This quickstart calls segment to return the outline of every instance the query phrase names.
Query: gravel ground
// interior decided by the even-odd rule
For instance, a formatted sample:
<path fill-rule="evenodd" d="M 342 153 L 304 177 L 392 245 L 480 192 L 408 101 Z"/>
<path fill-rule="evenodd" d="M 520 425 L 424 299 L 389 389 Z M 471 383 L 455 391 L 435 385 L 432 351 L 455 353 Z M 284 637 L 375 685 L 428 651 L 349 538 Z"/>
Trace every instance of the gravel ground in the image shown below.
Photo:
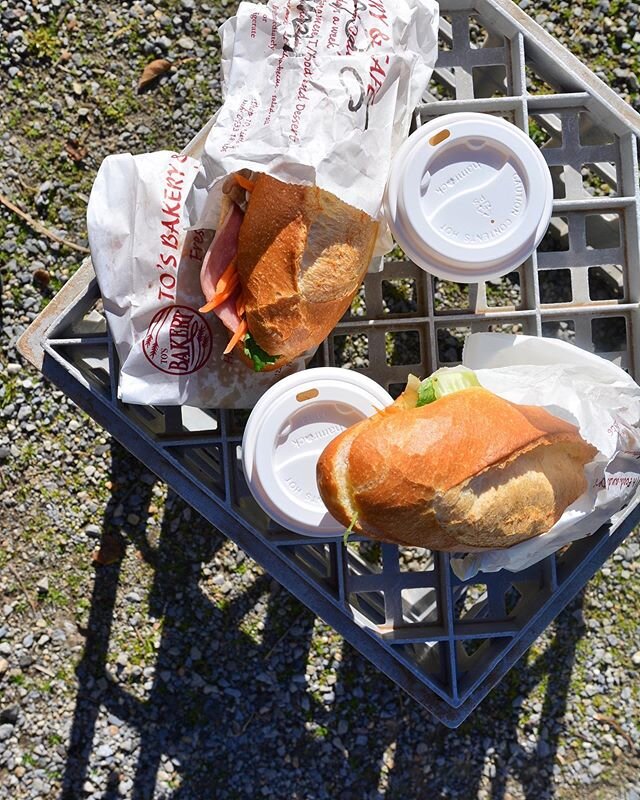
<path fill-rule="evenodd" d="M 634 534 L 467 722 L 454 732 L 438 724 L 163 485 L 18 358 L 16 338 L 78 266 L 79 254 L 38 234 L 7 209 L 0 207 L 1 321 L 0 472 L 0 798 L 282 798 L 299 799 L 450 798 L 636 800 L 640 797 L 639 625 L 640 543 Z M 215 108 L 219 97 L 217 25 L 234 9 L 228 2 L 208 6 L 188 0 L 163 4 L 0 0 L 0 191 L 41 222 L 81 246 L 86 245 L 85 206 L 95 172 L 106 153 L 182 146 Z M 638 4 L 613 0 L 568 2 L 522 0 L 521 6 L 585 60 L 638 108 Z M 164 56 L 174 67 L 142 95 L 134 89 L 145 63 Z M 99 566 L 93 560 L 98 544 L 116 563 Z M 443 307 L 465 291 L 441 289 Z M 507 292 L 513 303 L 519 294 L 515 283 Z"/>

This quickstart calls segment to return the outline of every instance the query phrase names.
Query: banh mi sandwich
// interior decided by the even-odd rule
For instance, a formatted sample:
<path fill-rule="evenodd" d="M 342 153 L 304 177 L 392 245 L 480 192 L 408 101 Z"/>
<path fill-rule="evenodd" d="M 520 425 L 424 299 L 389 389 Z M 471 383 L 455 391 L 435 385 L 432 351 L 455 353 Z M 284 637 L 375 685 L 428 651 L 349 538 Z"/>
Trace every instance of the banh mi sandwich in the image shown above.
<path fill-rule="evenodd" d="M 422 383 L 412 375 L 403 394 L 391 406 L 345 430 L 323 450 L 316 469 L 319 492 L 330 513 L 350 530 L 384 541 L 445 551 L 463 552 L 486 548 L 503 548 L 547 532 L 586 488 L 584 467 L 598 451 L 582 439 L 576 427 L 541 408 L 510 403 L 480 386 L 474 373 L 464 368 L 444 369 Z"/>
<path fill-rule="evenodd" d="M 224 355 L 235 349 L 256 371 L 275 369 L 321 343 L 348 308 L 364 276 L 372 256 L 378 225 L 372 218 L 319 188 L 284 183 L 262 173 L 250 178 L 243 173 L 234 173 L 224 182 L 222 212 L 217 232 L 203 260 L 201 271 L 201 287 L 206 300 L 200 312 L 214 311 L 229 331 L 230 339 Z"/>

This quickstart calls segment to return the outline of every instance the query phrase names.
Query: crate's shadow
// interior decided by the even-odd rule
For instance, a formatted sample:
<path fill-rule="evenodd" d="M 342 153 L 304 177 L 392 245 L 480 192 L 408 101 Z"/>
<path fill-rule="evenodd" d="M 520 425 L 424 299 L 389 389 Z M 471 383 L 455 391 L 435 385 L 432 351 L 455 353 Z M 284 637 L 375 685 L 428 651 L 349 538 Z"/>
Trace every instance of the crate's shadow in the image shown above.
<path fill-rule="evenodd" d="M 583 591 L 560 615 L 554 624 L 555 632 L 550 642 L 539 655 L 526 654 L 462 725 L 456 730 L 445 730 L 440 725 L 422 761 L 410 757 L 415 751 L 415 731 L 421 720 L 419 708 L 414 704 L 408 706 L 397 743 L 394 768 L 390 776 L 387 797 L 397 799 L 408 797 L 444 797 L 475 798 L 481 786 L 490 800 L 504 800 L 516 786 L 527 800 L 550 800 L 557 794 L 554 776 L 559 740 L 565 726 L 565 718 L 577 645 L 585 629 L 575 619 L 580 617 L 585 595 Z M 542 683 L 545 692 L 536 691 L 536 697 L 542 697 L 540 704 L 530 702 L 525 714 L 522 710 L 527 698 Z"/>
<path fill-rule="evenodd" d="M 171 798 L 251 798 L 259 795 L 290 800 L 307 797 L 309 784 L 318 798 L 362 799 L 452 796 L 474 798 L 483 779 L 487 751 L 499 754 L 490 797 L 503 800 L 509 774 L 522 786 L 526 796 L 541 800 L 554 796 L 553 768 L 579 632 L 577 625 L 557 628 L 568 632 L 531 665 L 519 666 L 458 731 L 448 731 L 348 645 L 344 645 L 333 688 L 335 699 L 330 707 L 306 687 L 305 676 L 313 636 L 314 616 L 264 575 L 248 585 L 244 593 L 220 604 L 207 596 L 200 586 L 201 570 L 224 544 L 224 538 L 199 518 L 177 530 L 176 520 L 188 507 L 169 491 L 159 540 L 154 547 L 149 541 L 144 523 L 130 524 L 123 519 L 146 519 L 154 480 L 140 464 L 114 444 L 112 473 L 113 495 L 105 513 L 103 537 L 122 536 L 155 571 L 148 600 L 149 612 L 162 626 L 152 674 L 141 675 L 142 691 L 135 693 L 107 667 L 121 566 L 97 566 L 83 656 L 77 668 L 78 689 L 63 784 L 63 800 L 86 797 L 84 786 L 94 769 L 109 771 L 105 798 L 118 796 L 119 762 L 134 757 L 127 752 L 114 752 L 112 763 L 99 761 L 96 731 L 101 708 L 134 731 L 139 743 L 132 786 L 125 794 L 135 800 L 153 798 L 159 770 L 172 761 L 167 779 L 175 783 Z M 534 753 L 518 752 L 517 735 L 521 712 L 509 695 L 515 679 L 524 693 L 549 675 L 539 728 L 547 732 Z M 259 601 L 266 605 L 266 618 L 259 636 L 252 635 L 241 622 Z M 467 746 L 481 738 L 482 746 Z"/>

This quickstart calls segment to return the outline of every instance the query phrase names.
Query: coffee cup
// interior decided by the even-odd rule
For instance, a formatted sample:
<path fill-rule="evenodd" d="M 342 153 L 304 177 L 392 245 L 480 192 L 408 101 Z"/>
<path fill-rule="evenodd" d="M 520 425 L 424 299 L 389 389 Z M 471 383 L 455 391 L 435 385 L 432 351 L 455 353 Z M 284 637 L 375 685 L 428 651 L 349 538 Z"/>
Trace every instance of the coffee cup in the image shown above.
<path fill-rule="evenodd" d="M 319 495 L 316 480 L 316 466 L 320 454 L 333 438 L 352 425 L 372 415 L 393 402 L 392 397 L 375 381 L 354 371 L 330 367 L 310 369 L 288 376 L 271 387 L 260 399 L 254 408 L 246 425 L 242 443 L 242 464 L 248 487 L 258 504 L 272 519 L 285 528 L 300 534 L 317 537 L 334 537 L 344 533 L 344 526 L 330 515 Z"/>
<path fill-rule="evenodd" d="M 437 117 L 414 132 L 400 148 L 392 163 L 384 199 L 385 215 L 397 243 L 418 266 L 440 278 L 457 282 L 472 283 L 495 279 L 516 269 L 532 254 L 546 232 L 552 212 L 553 188 L 549 169 L 539 149 L 525 133 L 504 119 L 481 113 L 464 112 Z"/>

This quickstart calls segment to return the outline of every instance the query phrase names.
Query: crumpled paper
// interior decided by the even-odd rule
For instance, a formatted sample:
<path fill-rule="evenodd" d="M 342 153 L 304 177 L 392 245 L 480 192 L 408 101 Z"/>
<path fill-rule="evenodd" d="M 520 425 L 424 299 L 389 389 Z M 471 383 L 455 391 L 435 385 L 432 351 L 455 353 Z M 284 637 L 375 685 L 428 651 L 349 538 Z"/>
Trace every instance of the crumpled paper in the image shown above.
<path fill-rule="evenodd" d="M 412 111 L 426 88 L 437 54 L 438 6 L 433 0 L 301 0 L 291 4 L 273 0 L 267 4 L 241 3 L 237 15 L 222 25 L 222 68 L 225 102 L 181 155 L 165 151 L 134 156 L 127 154 L 109 156 L 101 166 L 90 196 L 87 219 L 93 262 L 121 368 L 118 396 L 127 403 L 250 408 L 278 378 L 303 368 L 310 354 L 275 372 L 255 373 L 234 355 L 223 360 L 221 356 L 229 338 L 215 314 L 200 315 L 197 310 L 204 303 L 198 280 L 202 259 L 219 221 L 220 182 L 225 175 L 245 167 L 274 175 L 285 182 L 314 183 L 378 218 L 390 159 L 408 132 Z M 378 241 L 380 253 L 391 244 L 384 235 Z"/>
<path fill-rule="evenodd" d="M 236 16 L 221 26 L 224 102 L 207 136 L 202 157 L 203 172 L 197 183 L 206 187 L 206 193 L 195 192 L 190 200 L 190 220 L 193 227 L 212 227 L 218 219 L 219 182 L 228 174 L 244 168 L 267 173 L 285 182 L 319 186 L 378 219 L 391 159 L 408 134 L 412 112 L 425 90 L 437 58 L 438 4 L 432 0 L 299 0 L 294 2 L 271 1 L 266 5 L 242 2 Z"/>
<path fill-rule="evenodd" d="M 640 483 L 640 388 L 627 373 L 612 363 L 563 341 L 518 335 L 479 333 L 467 337 L 463 354 L 463 364 L 474 370 L 481 384 L 505 399 L 527 405 L 543 406 L 553 414 L 577 425 L 583 438 L 598 449 L 598 455 L 584 468 L 588 487 L 547 533 L 505 549 L 484 551 L 453 558 L 451 567 L 460 579 L 469 579 L 479 572 L 494 572 L 503 568 L 515 572 L 523 570 L 569 543 L 594 533 L 616 513 L 637 497 Z"/>

